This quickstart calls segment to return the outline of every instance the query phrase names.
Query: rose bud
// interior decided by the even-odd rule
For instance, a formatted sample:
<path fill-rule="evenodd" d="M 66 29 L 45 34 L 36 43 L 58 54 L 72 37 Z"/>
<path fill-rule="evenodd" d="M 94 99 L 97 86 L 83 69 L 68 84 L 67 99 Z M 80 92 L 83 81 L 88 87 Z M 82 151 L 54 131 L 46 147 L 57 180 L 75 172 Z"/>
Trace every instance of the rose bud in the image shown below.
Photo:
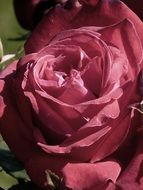
<path fill-rule="evenodd" d="M 25 45 L 26 55 L 19 60 L 9 65 L 5 70 L 0 73 L 0 132 L 12 151 L 24 165 L 31 179 L 39 188 L 50 189 L 47 179 L 47 172 L 48 170 L 61 178 L 60 185 L 57 189 L 66 190 L 87 190 L 132 189 L 137 190 L 142 189 L 143 135 L 141 128 L 141 114 L 130 106 L 142 100 L 139 91 L 139 83 L 140 73 L 143 68 L 143 23 L 125 4 L 120 1 L 101 0 L 97 6 L 89 6 L 85 4 L 80 6 L 74 6 L 71 10 L 66 10 L 60 6 L 56 7 L 43 17 L 41 21 L 31 34 Z"/>

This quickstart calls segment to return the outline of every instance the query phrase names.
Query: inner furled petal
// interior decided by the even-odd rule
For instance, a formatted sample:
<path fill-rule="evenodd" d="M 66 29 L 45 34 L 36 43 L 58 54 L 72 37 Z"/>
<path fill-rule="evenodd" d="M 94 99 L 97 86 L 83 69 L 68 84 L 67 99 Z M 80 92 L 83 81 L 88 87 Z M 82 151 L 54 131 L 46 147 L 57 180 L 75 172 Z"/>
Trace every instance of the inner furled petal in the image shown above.
<path fill-rule="evenodd" d="M 93 27 L 92 31 L 87 28 L 81 28 L 80 31 L 77 29 L 67 31 L 67 33 L 62 32 L 62 34 L 56 36 L 51 43 L 57 45 L 63 44 L 68 46 L 69 44 L 79 46 L 86 54 L 90 59 L 82 71 L 82 78 L 87 89 L 97 97 L 99 96 L 101 87 L 102 87 L 103 77 L 103 75 L 106 81 L 105 73 L 103 73 L 103 69 L 109 68 L 107 70 L 109 73 L 110 69 L 110 60 L 104 57 L 110 57 L 110 55 L 107 55 L 109 50 L 109 49 L 106 43 L 101 40 L 99 33 L 95 32 Z M 107 72 L 107 76 L 111 75 Z M 56 40 L 59 39 L 58 41 Z M 105 65 L 104 63 L 105 60 Z"/>
<path fill-rule="evenodd" d="M 100 96 L 105 96 L 105 94 L 108 94 L 113 89 L 118 88 L 125 84 L 126 82 L 131 80 L 130 76 L 127 76 L 128 68 L 128 61 L 120 51 L 120 50 L 115 47 L 111 46 L 108 46 L 109 50 L 110 50 L 108 55 L 105 60 L 109 61 L 108 67 L 105 66 L 107 65 L 104 65 L 103 72 L 105 76 L 103 79 L 102 87 L 100 92 Z"/>
<path fill-rule="evenodd" d="M 33 94 L 32 94 L 25 92 L 25 95 L 29 98 L 31 102 L 35 112 L 37 115 L 39 121 L 42 122 L 43 125 L 40 125 L 41 129 L 43 128 L 43 130 L 45 133 L 44 135 L 48 137 L 49 134 L 53 135 L 53 139 L 54 138 L 54 134 L 60 139 L 62 139 L 66 137 L 71 135 L 74 131 L 72 128 L 60 114 L 56 112 L 55 108 L 54 110 L 50 102 L 47 101 L 43 98 L 37 94 L 33 92 Z M 34 108 L 35 105 L 35 101 L 38 107 L 38 110 Z M 33 99 L 34 98 L 36 99 Z"/>
<path fill-rule="evenodd" d="M 99 97 L 101 89 L 102 81 L 103 62 L 101 57 L 96 57 L 92 59 L 89 64 L 85 71 L 83 72 L 82 76 L 81 76 L 85 84 L 88 89 L 89 90 L 91 91 L 94 96 L 95 94 L 95 97 Z"/>
<path fill-rule="evenodd" d="M 56 75 L 54 72 L 54 66 L 55 62 L 59 62 L 63 60 L 65 58 L 62 56 L 55 57 L 52 55 L 47 55 L 43 57 L 38 60 L 33 69 L 33 71 L 34 77 L 38 84 L 38 80 L 40 79 L 45 80 L 47 81 L 47 85 L 51 86 L 49 81 L 53 81 L 58 82 L 59 75 Z"/>
<path fill-rule="evenodd" d="M 81 102 L 86 101 L 97 98 L 94 95 L 88 91 L 84 85 L 84 83 L 80 75 L 80 72 L 76 70 L 72 69 L 69 78 L 68 76 L 63 84 L 63 87 L 64 85 L 65 89 L 62 95 L 58 97 L 58 99 L 69 104 L 76 104 Z"/>
<path fill-rule="evenodd" d="M 33 78 L 39 87 L 41 90 L 41 88 L 52 95 L 60 96 L 59 95 L 61 94 L 62 88 L 60 88 L 62 83 L 64 82 L 64 78 L 65 78 L 67 74 L 63 72 L 58 71 L 54 71 L 54 66 L 55 62 L 57 63 L 63 60 L 64 58 L 63 56 L 59 55 L 58 57 L 54 57 L 54 55 L 46 55 L 38 60 L 36 64 L 34 65 L 33 70 Z"/>
<path fill-rule="evenodd" d="M 110 85 L 112 83 L 116 83 L 119 79 L 121 83 L 123 81 L 125 80 L 128 80 L 127 71 L 128 73 L 128 64 L 129 64 L 127 59 L 124 55 L 120 50 L 113 46 L 108 46 L 111 51 L 113 59 L 112 60 L 111 73 L 110 71 L 109 81 Z"/>
<path fill-rule="evenodd" d="M 71 45 L 67 46 L 62 45 L 57 49 L 56 50 L 53 46 L 53 51 L 49 52 L 49 54 L 44 56 L 37 61 L 33 67 L 33 72 L 31 68 L 31 72 L 33 73 L 33 77 L 35 81 L 41 90 L 43 90 L 56 98 L 60 96 L 65 90 L 65 85 L 69 79 L 72 72 L 71 71 L 75 69 L 82 72 L 84 69 L 88 64 L 90 60 L 90 59 L 83 50 L 79 47 Z"/>
<path fill-rule="evenodd" d="M 80 47 L 86 54 L 88 57 L 93 58 L 96 56 L 101 56 L 101 55 L 103 44 L 101 43 L 100 34 L 96 32 L 89 30 L 88 29 L 83 27 L 84 28 L 80 28 L 80 30 L 76 29 L 66 31 L 66 33 L 64 32 L 62 32 L 54 38 L 51 42 L 52 45 L 60 45 Z"/>
<path fill-rule="evenodd" d="M 60 45 L 59 48 L 59 54 L 63 56 L 65 58 L 62 61 L 58 62 L 56 61 L 54 65 L 54 71 L 58 71 L 63 72 L 67 74 L 70 74 L 70 72 L 72 69 L 81 70 L 87 65 L 90 59 L 87 55 L 79 46 L 69 45 Z"/>
<path fill-rule="evenodd" d="M 67 77 L 67 74 L 63 72 L 61 72 L 55 71 L 55 73 L 54 71 L 55 75 L 58 79 L 57 83 L 58 81 L 58 86 L 61 87 L 62 86 L 64 82 L 66 77 Z"/>

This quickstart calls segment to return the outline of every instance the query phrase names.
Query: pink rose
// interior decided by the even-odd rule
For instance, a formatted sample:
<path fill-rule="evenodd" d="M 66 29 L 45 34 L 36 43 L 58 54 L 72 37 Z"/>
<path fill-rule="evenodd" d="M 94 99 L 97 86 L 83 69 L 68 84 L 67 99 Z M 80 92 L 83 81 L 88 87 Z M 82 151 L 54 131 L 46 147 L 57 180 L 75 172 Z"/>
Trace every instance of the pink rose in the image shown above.
<path fill-rule="evenodd" d="M 124 4 L 119 1 L 102 0 L 95 6 L 80 6 L 68 11 L 58 7 L 44 18 L 32 34 L 25 46 L 27 54 L 21 60 L 13 63 L 0 74 L 0 89 L 1 93 L 0 100 L 0 131 L 11 149 L 24 164 L 32 180 L 41 188 L 49 189 L 46 182 L 46 176 L 45 171 L 50 170 L 58 175 L 62 179 L 61 184 L 61 189 L 82 190 L 111 190 L 119 188 L 124 190 L 131 189 L 138 190 L 142 188 L 143 137 L 141 118 L 141 114 L 135 108 L 142 99 L 140 90 L 143 78 L 140 72 L 143 68 L 143 24 L 133 12 L 128 9 Z"/>

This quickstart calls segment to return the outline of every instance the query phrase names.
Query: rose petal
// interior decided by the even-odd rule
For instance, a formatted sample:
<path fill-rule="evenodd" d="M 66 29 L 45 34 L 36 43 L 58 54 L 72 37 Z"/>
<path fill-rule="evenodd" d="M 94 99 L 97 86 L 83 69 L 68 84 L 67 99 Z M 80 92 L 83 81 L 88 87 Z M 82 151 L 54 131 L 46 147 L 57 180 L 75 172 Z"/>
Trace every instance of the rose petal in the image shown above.
<path fill-rule="evenodd" d="M 106 189 L 108 185 L 108 181 L 113 180 L 111 181 L 116 182 L 116 180 L 119 175 L 121 170 L 120 166 L 117 162 L 113 161 L 104 161 L 106 162 L 102 162 L 94 164 L 86 163 L 68 164 L 64 167 L 63 171 L 64 177 L 63 179 L 66 187 L 71 189 L 72 190 L 84 190 L 82 189 L 91 190 L 95 190 L 95 188 L 99 190 L 101 190 Z"/>
<path fill-rule="evenodd" d="M 57 7 L 51 14 L 50 16 L 48 15 L 43 19 L 39 25 L 33 32 L 31 36 L 25 45 L 25 49 L 27 53 L 34 52 L 36 52 L 42 48 L 47 44 L 48 44 L 53 37 L 61 31 L 72 28 L 77 28 L 85 26 L 108 26 L 113 24 L 118 23 L 127 18 L 131 20 L 134 23 L 140 37 L 143 41 L 142 31 L 141 28 L 143 28 L 142 23 L 134 13 L 127 7 L 122 3 L 119 1 L 110 1 L 106 0 L 100 2 L 100 7 L 99 5 L 97 10 L 95 5 L 95 7 L 90 7 L 84 6 L 81 8 L 75 8 L 67 12 L 66 11 L 62 9 Z M 94 19 L 89 19 L 89 18 L 93 18 Z"/>
<path fill-rule="evenodd" d="M 79 9 L 78 7 L 74 7 L 73 9 L 69 10 L 62 9 L 61 7 L 58 7 L 48 13 L 39 24 L 37 28 L 36 26 L 35 32 L 32 33 L 32 42 L 30 37 L 26 43 L 25 46 L 26 53 L 30 53 L 35 52 L 38 50 L 39 50 L 47 44 L 55 35 L 66 27 L 67 29 L 67 24 L 73 17 L 77 13 Z M 37 36 L 39 39 L 38 42 L 37 41 Z M 42 36 L 39 38 L 39 35 Z M 44 31 L 48 31 L 48 33 L 46 32 Z M 54 11 L 54 15 L 53 13 Z M 45 23 L 46 21 L 46 25 Z M 35 44 L 37 43 L 37 45 Z M 44 46 L 43 45 L 44 43 Z"/>
<path fill-rule="evenodd" d="M 74 142 L 72 142 L 72 140 L 75 136 L 73 138 L 72 136 L 71 143 L 69 139 L 68 139 L 67 143 L 66 141 L 64 142 L 60 145 L 51 146 L 43 144 L 39 142 L 38 144 L 45 152 L 53 154 L 66 154 L 67 158 L 68 157 L 70 156 L 73 160 L 87 161 L 94 153 L 93 150 L 95 146 L 95 145 L 104 135 L 110 131 L 110 127 L 106 127 L 98 131 L 95 130 L 97 129 L 90 129 L 90 131 L 88 131 L 88 135 L 85 136 L 85 133 L 80 133 L 80 136 L 76 135 L 76 137 Z M 68 156 L 67 152 L 68 153 L 71 154 Z M 88 152 L 87 156 L 85 153 L 85 152 L 87 153 Z M 92 134 L 91 132 L 92 130 Z M 94 131 L 96 132 L 93 132 Z"/>
<path fill-rule="evenodd" d="M 138 144 L 134 144 L 133 148 L 134 147 L 136 147 L 136 149 L 135 153 L 132 158 L 130 162 L 125 170 L 119 178 L 117 182 L 117 187 L 124 189 L 126 189 L 132 187 L 133 190 L 141 190 L 143 186 L 143 152 L 142 148 L 143 144 L 143 134 L 142 130 L 140 131 L 139 132 L 137 138 L 136 136 L 136 141 L 133 142 Z"/>
<path fill-rule="evenodd" d="M 7 143 L 11 149 L 11 150 L 15 152 L 16 156 L 22 161 L 24 161 L 28 158 L 30 157 L 32 148 L 34 150 L 35 150 L 35 146 L 31 139 L 32 135 L 33 135 L 32 130 L 31 123 L 28 124 L 24 122 L 20 115 L 16 106 L 14 103 L 15 102 L 14 97 L 12 86 L 12 81 L 10 77 L 6 79 L 5 80 L 5 87 L 4 87 L 2 92 L 0 93 L 2 94 L 4 98 L 2 102 L 1 101 L 1 106 L 4 110 L 3 111 L 3 115 L 1 116 L 0 123 L 0 131 L 4 138 Z M 29 113 L 25 112 L 25 115 Z M 27 115 L 27 118 L 29 118 L 29 115 Z M 23 150 L 24 152 L 26 154 L 23 154 Z M 8 95 L 11 94 L 11 96 Z M 20 141 L 20 146 L 19 144 Z"/>
<path fill-rule="evenodd" d="M 102 35 L 102 39 L 106 41 L 108 43 L 116 45 L 124 55 L 125 56 L 126 56 L 129 62 L 128 67 L 128 71 L 129 75 L 133 81 L 135 75 L 137 74 L 135 73 L 139 71 L 139 63 L 140 65 L 143 59 L 143 48 L 139 37 L 135 27 L 131 21 L 129 20 L 124 20 L 124 21 L 116 25 L 111 26 L 106 28 L 101 29 L 100 32 Z M 108 35 L 110 32 L 110 36 Z"/>

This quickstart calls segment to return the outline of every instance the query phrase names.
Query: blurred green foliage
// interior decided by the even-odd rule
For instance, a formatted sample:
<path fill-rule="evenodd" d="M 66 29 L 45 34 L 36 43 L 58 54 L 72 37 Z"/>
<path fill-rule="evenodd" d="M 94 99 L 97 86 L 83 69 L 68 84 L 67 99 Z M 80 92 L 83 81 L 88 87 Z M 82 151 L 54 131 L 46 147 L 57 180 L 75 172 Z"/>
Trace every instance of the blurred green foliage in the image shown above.
<path fill-rule="evenodd" d="M 0 37 L 2 41 L 4 49 L 4 54 L 6 54 L 15 53 L 22 45 L 23 47 L 24 40 L 22 40 L 23 36 L 25 36 L 27 33 L 27 31 L 21 28 L 16 19 L 14 12 L 13 5 L 13 1 L 11 0 L 0 0 Z"/>
<path fill-rule="evenodd" d="M 21 28 L 18 23 L 15 16 L 13 7 L 13 3 L 12 0 L 0 0 L 0 38 L 2 42 L 3 46 L 4 54 L 17 54 L 18 51 L 22 48 L 25 41 L 23 38 L 27 33 L 27 31 Z M 14 172 L 9 170 L 17 167 L 18 162 L 13 156 L 10 152 L 6 144 L 3 140 L 1 136 L 0 137 L 0 188 L 7 190 L 14 185 L 18 185 L 19 179 L 26 179 L 27 175 L 23 169 L 24 168 L 19 168 L 19 174 L 18 172 L 12 173 Z M 2 50 L 1 53 L 2 55 Z"/>
<path fill-rule="evenodd" d="M 17 180 L 7 173 L 2 169 L 1 164 L 0 167 L 0 187 L 4 189 L 5 190 L 9 189 L 10 187 L 18 183 Z M 3 140 L 0 134 L 0 150 L 7 150 L 5 151 L 9 150 L 8 146 L 6 144 Z M 1 159 L 0 159 L 1 162 L 3 160 Z"/>

